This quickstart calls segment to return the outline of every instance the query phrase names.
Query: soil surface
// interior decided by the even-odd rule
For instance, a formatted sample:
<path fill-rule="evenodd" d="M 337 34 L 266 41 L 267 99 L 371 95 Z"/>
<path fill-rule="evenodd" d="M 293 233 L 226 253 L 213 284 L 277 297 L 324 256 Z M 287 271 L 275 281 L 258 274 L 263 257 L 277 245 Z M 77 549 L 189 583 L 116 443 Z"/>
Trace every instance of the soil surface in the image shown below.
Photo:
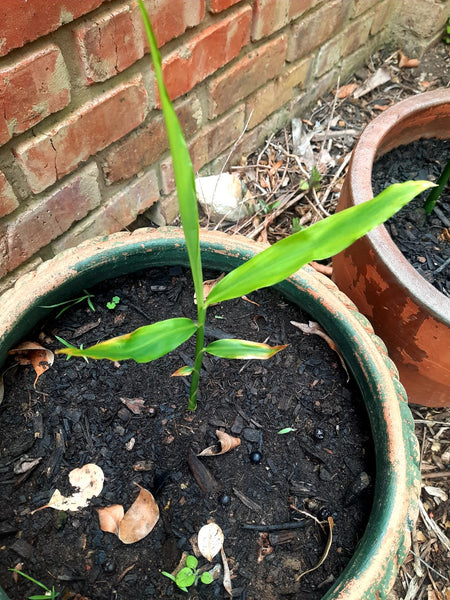
<path fill-rule="evenodd" d="M 201 382 L 201 396 L 197 412 L 187 411 L 187 381 L 169 375 L 192 359 L 193 345 L 190 341 L 165 358 L 149 364 L 71 359 L 56 355 L 54 365 L 33 384 L 36 376 L 31 366 L 17 366 L 11 358 L 5 376 L 5 397 L 1 406 L 0 511 L 0 583 L 12 600 L 20 600 L 40 590 L 21 577 L 16 584 L 7 569 L 22 563 L 23 571 L 61 592 L 61 597 L 94 600 L 186 597 L 160 570 L 172 571 L 178 564 L 183 551 L 193 553 L 190 538 L 211 519 L 221 527 L 225 536 L 224 548 L 232 575 L 233 597 L 260 600 L 283 598 L 317 599 L 323 596 L 350 559 L 366 525 L 371 503 L 374 460 L 370 429 L 360 393 L 353 381 L 349 381 L 338 357 L 319 336 L 302 334 L 290 321 L 309 322 L 309 317 L 274 291 L 258 291 L 247 301 L 240 299 L 210 308 L 208 338 L 237 337 L 290 346 L 268 361 L 230 361 L 206 357 Z M 84 347 L 154 321 L 176 316 L 193 316 L 193 292 L 188 272 L 177 266 L 167 270 L 154 269 L 106 282 L 92 289 L 95 313 L 83 302 L 42 324 L 29 339 L 54 349 L 61 346 L 54 335 Z M 120 503 L 127 510 L 139 493 L 136 483 L 153 492 L 161 514 L 153 531 L 139 543 L 125 545 L 113 534 L 100 531 L 96 508 Z M 47 509 L 31 513 L 47 503 L 56 487 L 66 496 L 74 492 L 67 480 L 70 470 L 92 462 L 104 469 L 105 481 L 102 493 L 77 513 Z M 240 446 L 223 455 L 199 459 L 217 483 L 210 490 L 202 492 L 187 461 L 189 448 L 196 454 L 217 442 L 218 428 L 241 440 Z M 216 582 L 191 589 L 190 598 L 227 598 L 220 574 Z M 296 581 L 299 575 L 319 563 L 328 540 L 328 516 L 334 521 L 333 544 L 321 567 Z M 14 473 L 25 457 L 41 459 L 30 471 Z M 122 399 L 143 399 L 135 414 Z M 115 295 L 121 299 L 113 310 L 105 307 Z M 301 528 L 287 529 L 285 523 L 301 522 Z M 260 452 L 260 461 L 252 462 L 249 455 Z M 244 528 L 261 524 L 260 531 Z M 296 430 L 280 434 L 285 427 Z"/>
<path fill-rule="evenodd" d="M 432 213 L 428 217 L 423 206 L 429 192 L 421 194 L 390 219 L 386 225 L 391 236 L 402 253 L 419 274 L 446 296 L 450 296 L 450 188 L 447 184 L 443 190 Z M 422 179 L 436 182 L 450 158 L 450 140 L 424 139 L 394 149 L 383 156 L 374 164 L 372 181 L 375 195 L 380 192 L 388 185 L 404 181 Z"/>

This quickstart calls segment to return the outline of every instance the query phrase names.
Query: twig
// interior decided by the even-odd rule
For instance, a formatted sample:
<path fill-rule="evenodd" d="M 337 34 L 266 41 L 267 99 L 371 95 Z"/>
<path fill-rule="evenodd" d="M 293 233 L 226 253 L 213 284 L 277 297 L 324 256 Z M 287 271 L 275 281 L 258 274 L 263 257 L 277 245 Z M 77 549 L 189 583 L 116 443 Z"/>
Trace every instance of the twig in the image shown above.
<path fill-rule="evenodd" d="M 346 155 L 345 158 L 336 172 L 331 181 L 328 185 L 322 198 L 322 204 L 324 204 L 334 186 L 334 185 L 341 175 L 342 171 L 346 168 L 351 158 L 351 152 Z"/>
<path fill-rule="evenodd" d="M 429 516 L 421 500 L 419 498 L 419 511 L 426 528 L 434 532 L 439 540 L 446 549 L 450 552 L 450 540 L 443 532 L 433 519 Z"/>
<path fill-rule="evenodd" d="M 441 478 L 446 478 L 450 477 L 450 470 L 442 470 L 438 471 L 421 473 L 421 475 L 422 479 Z"/>
<path fill-rule="evenodd" d="M 241 525 L 244 529 L 258 531 L 267 531 L 269 532 L 294 529 L 303 528 L 308 524 L 307 520 L 300 521 L 293 521 L 284 523 L 268 525 L 264 524 L 250 524 L 245 523 Z"/>

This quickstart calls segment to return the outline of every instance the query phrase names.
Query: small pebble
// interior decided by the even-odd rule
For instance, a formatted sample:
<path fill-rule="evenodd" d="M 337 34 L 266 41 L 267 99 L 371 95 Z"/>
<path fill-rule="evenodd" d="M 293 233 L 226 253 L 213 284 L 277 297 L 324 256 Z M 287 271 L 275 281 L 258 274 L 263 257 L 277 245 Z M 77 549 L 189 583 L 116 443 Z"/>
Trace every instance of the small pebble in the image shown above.
<path fill-rule="evenodd" d="M 253 464 L 260 464 L 262 459 L 262 454 L 258 451 L 253 451 L 249 456 L 250 460 L 252 463 Z"/>
<path fill-rule="evenodd" d="M 322 428 L 317 428 L 314 433 L 314 438 L 319 441 L 323 440 L 325 438 L 325 434 Z"/>
<path fill-rule="evenodd" d="M 115 563 L 113 561 L 109 560 L 110 561 L 106 561 L 103 566 L 103 570 L 107 573 L 112 573 L 115 571 L 116 567 Z"/>
<path fill-rule="evenodd" d="M 219 499 L 219 503 L 223 506 L 228 506 L 230 503 L 230 497 L 228 494 L 224 493 L 220 495 Z"/>

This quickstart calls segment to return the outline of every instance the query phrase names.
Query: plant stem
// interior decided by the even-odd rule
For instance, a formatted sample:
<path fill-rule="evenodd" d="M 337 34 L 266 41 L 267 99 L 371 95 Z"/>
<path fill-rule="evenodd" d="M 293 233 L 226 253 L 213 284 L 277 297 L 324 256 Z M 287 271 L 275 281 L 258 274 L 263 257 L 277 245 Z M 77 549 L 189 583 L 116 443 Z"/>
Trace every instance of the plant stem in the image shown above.
<path fill-rule="evenodd" d="M 194 411 L 197 406 L 197 395 L 199 384 L 199 380 L 202 364 L 204 345 L 205 326 L 206 318 L 206 308 L 203 304 L 197 303 L 197 309 L 198 320 L 197 323 L 198 327 L 196 335 L 196 345 L 195 352 L 194 369 L 192 373 L 190 388 L 188 405 L 188 409 Z M 197 296 L 197 302 L 199 301 L 199 296 Z"/>
<path fill-rule="evenodd" d="M 434 208 L 436 203 L 450 176 L 450 159 L 446 165 L 442 173 L 437 182 L 437 187 L 433 188 L 424 204 L 424 208 L 427 215 L 430 215 Z"/>

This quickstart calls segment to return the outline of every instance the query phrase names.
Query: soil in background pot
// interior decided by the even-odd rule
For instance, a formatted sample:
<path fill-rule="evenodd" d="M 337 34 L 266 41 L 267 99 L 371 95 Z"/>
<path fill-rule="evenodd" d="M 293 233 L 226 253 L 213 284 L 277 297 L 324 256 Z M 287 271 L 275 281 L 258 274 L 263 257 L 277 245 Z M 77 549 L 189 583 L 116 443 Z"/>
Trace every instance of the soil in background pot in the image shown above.
<path fill-rule="evenodd" d="M 283 598 L 320 599 L 344 569 L 364 531 L 371 505 L 374 464 L 370 428 L 360 393 L 341 365 L 338 355 L 319 336 L 302 334 L 290 321 L 308 322 L 309 317 L 272 290 L 254 292 L 248 301 L 240 299 L 210 308 L 208 339 L 233 336 L 276 344 L 287 343 L 288 347 L 269 361 L 230 361 L 206 357 L 201 382 L 201 396 L 196 413 L 187 411 L 187 381 L 169 376 L 193 357 L 193 344 L 191 340 L 168 356 L 145 366 L 129 361 L 118 363 L 56 357 L 53 367 L 41 376 L 34 387 L 35 374 L 31 366 L 17 366 L 10 358 L 4 378 L 5 397 L 0 409 L 0 582 L 12 600 L 19 600 L 40 590 L 20 577 L 16 584 L 7 569 L 23 562 L 23 571 L 72 598 L 69 592 L 91 600 L 187 597 L 159 572 L 174 570 L 183 551 L 193 553 L 189 538 L 211 519 L 222 527 L 235 597 L 256 600 Z M 155 269 L 105 282 L 92 289 L 95 313 L 83 302 L 42 324 L 30 338 L 52 349 L 60 347 L 55 334 L 76 345 L 86 346 L 155 321 L 176 316 L 194 317 L 193 292 L 188 271 L 174 266 L 167 270 Z M 96 508 L 118 503 L 127 510 L 139 492 L 135 482 L 153 492 L 160 509 L 160 519 L 151 533 L 139 543 L 125 545 L 114 535 L 100 531 Z M 68 472 L 87 463 L 97 463 L 105 473 L 104 491 L 80 512 L 65 513 L 48 508 L 31 515 L 31 511 L 46 504 L 56 487 L 64 494 L 74 493 L 68 482 Z M 200 459 L 219 484 L 212 492 L 202 493 L 187 463 L 188 449 L 197 453 L 217 442 L 217 428 L 241 439 L 239 447 L 221 456 Z M 208 586 L 201 583 L 190 591 L 190 597 L 205 599 L 228 598 L 220 579 Z M 329 515 L 334 520 L 333 543 L 324 564 L 297 581 L 298 575 L 319 563 L 327 543 Z M 17 475 L 13 470 L 25 456 L 42 459 L 33 469 Z M 145 408 L 137 415 L 121 399 L 143 399 Z M 281 525 L 304 519 L 304 527 L 290 530 Z M 106 307 L 115 295 L 120 299 L 114 308 Z M 322 522 L 322 526 L 299 511 L 305 511 Z M 263 524 L 260 532 L 243 526 Z M 260 461 L 250 461 L 253 452 L 260 453 Z M 289 427 L 295 430 L 282 435 L 277 432 Z"/>
<path fill-rule="evenodd" d="M 446 185 L 431 215 L 427 216 L 423 208 L 428 192 L 421 194 L 390 219 L 386 226 L 393 240 L 410 264 L 417 270 L 419 274 L 443 294 L 450 297 L 450 186 Z M 420 139 L 409 144 L 396 148 L 382 156 L 373 166 L 372 183 L 375 196 L 390 184 L 411 180 L 424 180 L 437 181 L 450 157 L 450 140 L 428 139 Z"/>

